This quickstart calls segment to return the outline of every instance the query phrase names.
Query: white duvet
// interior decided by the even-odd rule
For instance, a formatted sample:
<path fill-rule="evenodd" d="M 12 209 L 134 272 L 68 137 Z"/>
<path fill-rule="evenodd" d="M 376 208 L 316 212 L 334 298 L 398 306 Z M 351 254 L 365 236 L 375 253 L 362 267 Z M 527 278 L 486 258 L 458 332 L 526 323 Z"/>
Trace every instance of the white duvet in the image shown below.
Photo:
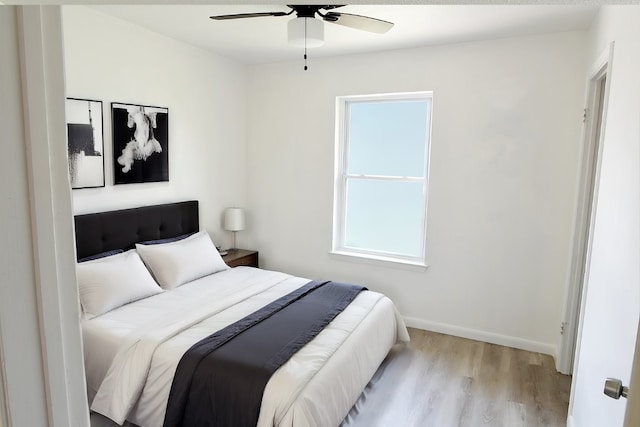
<path fill-rule="evenodd" d="M 142 427 L 160 427 L 163 423 L 167 399 L 178 362 L 187 349 L 199 340 L 253 312 L 261 307 L 310 281 L 282 273 L 245 267 L 239 267 L 207 276 L 174 289 L 127 305 L 82 323 L 88 392 L 92 410 L 121 424 L 126 420 Z M 394 343 L 409 339 L 404 323 L 390 300 L 380 293 L 363 292 L 316 337 L 299 351 L 272 376 L 264 391 L 258 426 L 332 426 L 340 423 Z"/>

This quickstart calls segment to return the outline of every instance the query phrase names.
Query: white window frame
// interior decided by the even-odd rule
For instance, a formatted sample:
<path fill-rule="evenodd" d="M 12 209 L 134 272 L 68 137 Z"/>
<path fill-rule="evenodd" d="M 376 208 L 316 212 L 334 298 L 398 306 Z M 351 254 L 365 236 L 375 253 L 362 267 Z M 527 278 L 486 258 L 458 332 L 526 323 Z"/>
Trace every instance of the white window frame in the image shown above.
<path fill-rule="evenodd" d="M 429 91 L 347 96 L 336 97 L 336 135 L 334 177 L 334 208 L 332 249 L 331 253 L 335 254 L 388 262 L 421 266 L 426 268 L 427 205 L 428 201 L 429 168 L 431 140 L 431 128 L 433 105 L 433 92 Z M 429 106 L 426 121 L 426 131 L 424 171 L 423 177 L 365 175 L 361 174 L 348 174 L 349 126 L 349 106 L 354 103 L 365 102 L 383 102 L 416 101 L 414 100 L 427 101 Z M 416 257 L 400 254 L 349 247 L 345 245 L 347 197 L 346 191 L 348 180 L 366 179 L 383 180 L 391 182 L 421 182 L 423 186 L 423 202 L 421 235 L 421 253 Z"/>

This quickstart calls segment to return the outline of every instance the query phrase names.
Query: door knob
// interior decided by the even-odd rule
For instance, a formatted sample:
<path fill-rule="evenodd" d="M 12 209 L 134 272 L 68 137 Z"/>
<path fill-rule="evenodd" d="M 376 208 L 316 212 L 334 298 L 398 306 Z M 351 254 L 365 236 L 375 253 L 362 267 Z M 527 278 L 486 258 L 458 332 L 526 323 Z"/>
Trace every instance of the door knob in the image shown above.
<path fill-rule="evenodd" d="M 621 396 L 627 399 L 628 391 L 629 391 L 628 387 L 624 386 L 623 385 L 621 380 L 614 378 L 607 378 L 605 382 L 604 390 L 604 394 L 612 398 L 618 400 Z"/>

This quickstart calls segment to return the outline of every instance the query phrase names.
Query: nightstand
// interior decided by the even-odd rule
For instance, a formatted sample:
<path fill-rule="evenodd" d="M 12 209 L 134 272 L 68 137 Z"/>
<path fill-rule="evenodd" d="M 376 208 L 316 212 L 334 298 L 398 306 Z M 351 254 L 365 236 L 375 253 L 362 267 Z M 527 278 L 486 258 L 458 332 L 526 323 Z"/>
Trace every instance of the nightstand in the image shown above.
<path fill-rule="evenodd" d="M 222 257 L 226 264 L 231 267 L 244 266 L 254 267 L 258 268 L 258 251 L 247 250 L 243 249 L 229 249 L 227 254 Z"/>

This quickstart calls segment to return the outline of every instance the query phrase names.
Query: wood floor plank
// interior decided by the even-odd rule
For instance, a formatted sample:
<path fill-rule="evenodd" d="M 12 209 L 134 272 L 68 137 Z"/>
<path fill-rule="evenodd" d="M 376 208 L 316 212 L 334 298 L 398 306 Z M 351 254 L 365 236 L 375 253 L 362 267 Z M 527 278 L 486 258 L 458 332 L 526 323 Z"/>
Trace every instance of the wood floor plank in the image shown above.
<path fill-rule="evenodd" d="M 479 426 L 512 427 L 565 426 L 571 379 L 556 372 L 551 356 L 410 328 L 411 343 L 394 347 L 342 425 L 344 427 L 384 427 L 388 426 L 417 427 L 474 427 Z"/>

